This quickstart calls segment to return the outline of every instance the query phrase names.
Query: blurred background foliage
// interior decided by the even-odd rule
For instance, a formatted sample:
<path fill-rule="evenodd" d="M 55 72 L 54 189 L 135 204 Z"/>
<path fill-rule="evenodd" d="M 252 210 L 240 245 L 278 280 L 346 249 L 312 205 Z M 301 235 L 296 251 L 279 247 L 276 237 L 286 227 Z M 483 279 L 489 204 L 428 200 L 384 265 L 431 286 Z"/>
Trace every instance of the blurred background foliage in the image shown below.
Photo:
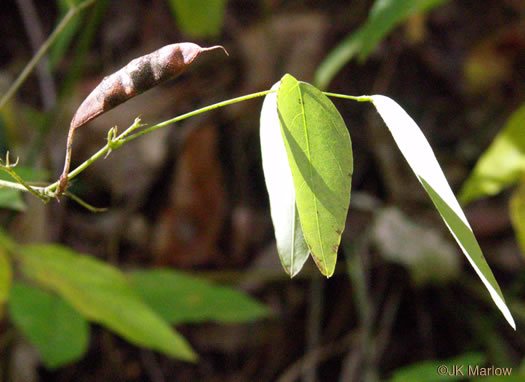
<path fill-rule="evenodd" d="M 3 0 L 0 27 L 0 94 L 1 98 L 62 19 L 68 21 L 36 69 L 0 109 L 0 148 L 20 157 L 20 176 L 33 181 L 55 181 L 62 168 L 67 125 L 81 101 L 101 79 L 136 57 L 174 42 L 193 41 L 203 45 L 224 44 L 231 56 L 204 56 L 183 76 L 127 102 L 80 130 L 73 159 L 78 165 L 103 144 L 110 126 L 128 127 L 138 115 L 149 125 L 218 101 L 271 87 L 285 72 L 334 92 L 350 94 L 386 94 L 400 103 L 419 124 L 429 140 L 453 188 L 460 193 L 468 217 L 517 322 L 517 332 L 511 330 L 449 236 L 429 200 L 392 143 L 391 137 L 370 107 L 334 100 L 352 135 L 355 164 L 352 199 L 336 272 L 332 279 L 321 279 L 311 263 L 292 281 L 283 273 L 277 256 L 261 166 L 258 133 L 260 99 L 237 104 L 158 131 L 121 148 L 77 178 L 70 189 L 94 205 L 110 208 L 96 215 L 65 199 L 44 205 L 33 197 L 3 190 L 0 194 L 2 228 L 10 234 L 0 234 L 1 376 L 4 381 L 180 380 L 335 381 L 440 381 L 438 365 L 467 364 L 513 368 L 513 379 L 496 377 L 489 380 L 522 380 L 525 338 L 523 334 L 525 281 L 523 254 L 525 223 L 523 182 L 525 73 L 525 4 L 520 0 L 422 0 L 293 1 L 271 0 L 220 0 L 88 1 L 88 7 L 71 12 L 82 0 Z M 158 344 L 170 337 L 187 351 L 200 355 L 195 364 L 174 360 L 173 347 Z"/>

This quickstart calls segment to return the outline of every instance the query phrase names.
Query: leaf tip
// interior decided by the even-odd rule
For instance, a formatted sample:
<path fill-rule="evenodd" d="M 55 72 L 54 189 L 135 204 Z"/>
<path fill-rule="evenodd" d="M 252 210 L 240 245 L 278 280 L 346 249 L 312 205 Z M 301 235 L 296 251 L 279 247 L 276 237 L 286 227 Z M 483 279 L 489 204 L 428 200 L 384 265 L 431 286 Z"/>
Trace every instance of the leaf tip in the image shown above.
<path fill-rule="evenodd" d="M 323 273 L 323 274 L 326 278 L 327 279 L 331 278 L 332 277 L 334 273 L 334 269 L 333 269 L 329 272 Z"/>
<path fill-rule="evenodd" d="M 198 362 L 199 358 L 198 354 L 192 351 L 190 352 L 192 353 L 188 353 L 188 355 L 183 356 L 185 357 L 184 360 L 191 363 L 195 363 L 194 364 Z"/>
<path fill-rule="evenodd" d="M 513 330 L 515 331 L 517 330 L 515 321 L 510 312 L 510 310 L 506 309 L 501 309 L 500 307 L 501 312 L 503 313 L 504 317 Z"/>

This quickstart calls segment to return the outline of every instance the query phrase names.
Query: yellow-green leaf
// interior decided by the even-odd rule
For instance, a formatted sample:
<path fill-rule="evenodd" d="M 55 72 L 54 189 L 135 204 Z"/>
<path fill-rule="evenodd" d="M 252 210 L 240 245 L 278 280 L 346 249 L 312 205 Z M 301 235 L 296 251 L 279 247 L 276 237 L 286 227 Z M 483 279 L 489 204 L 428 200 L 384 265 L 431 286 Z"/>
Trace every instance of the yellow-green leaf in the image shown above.
<path fill-rule="evenodd" d="M 93 257 L 79 254 L 66 247 L 48 244 L 50 245 L 33 245 L 20 247 L 19 251 L 22 271 L 30 278 L 53 291 L 62 297 L 87 318 L 103 325 L 124 337 L 132 343 L 160 351 L 177 358 L 185 360 L 195 360 L 196 356 L 184 338 L 170 327 L 168 323 L 151 310 L 133 290 L 120 270 Z"/>
<path fill-rule="evenodd" d="M 495 195 L 507 187 L 517 182 L 525 169 L 525 103 L 520 108 L 511 115 L 504 127 L 494 139 L 490 146 L 481 156 L 468 178 L 463 185 L 459 194 L 459 199 L 462 203 L 466 203 L 487 196 Z"/>
<path fill-rule="evenodd" d="M 326 88 L 332 79 L 345 64 L 357 56 L 363 62 L 382 39 L 394 28 L 400 24 L 412 15 L 429 10 L 443 3 L 448 0 L 376 0 L 371 9 L 367 20 L 362 26 L 343 40 L 329 55 L 321 64 L 316 73 L 314 83 L 322 89 Z"/>
<path fill-rule="evenodd" d="M 353 164 L 352 150 L 350 137 L 344 121 L 331 101 L 316 88 L 309 84 L 298 81 L 290 75 L 285 75 L 281 80 L 277 96 L 278 114 L 296 194 L 296 203 L 304 237 L 317 266 L 323 275 L 330 277 L 335 270 L 338 248 L 345 225 L 350 199 Z"/>
<path fill-rule="evenodd" d="M 4 248 L 0 248 L 0 318 L 2 315 L 2 307 L 4 303 L 8 300 L 12 279 L 12 268 L 10 260 Z"/>
<path fill-rule="evenodd" d="M 226 0 L 169 0 L 169 3 L 174 13 L 178 26 L 186 33 L 196 37 L 208 37 L 217 36 L 220 32 L 223 25 L 224 15 Z"/>
<path fill-rule="evenodd" d="M 262 318 L 269 314 L 270 310 L 262 304 L 243 293 L 232 288 L 214 284 L 202 278 L 199 278 L 184 272 L 167 269 L 155 269 L 151 270 L 136 270 L 129 274 L 130 284 L 149 306 L 169 323 L 175 324 L 211 321 L 226 323 L 234 323 L 247 322 Z"/>
<path fill-rule="evenodd" d="M 512 225 L 522 252 L 525 256 L 525 185 L 523 182 L 513 193 L 509 206 L 510 210 L 510 216 Z"/>
<path fill-rule="evenodd" d="M 462 373 L 467 374 L 469 367 L 484 365 L 486 356 L 482 353 L 466 353 L 450 359 L 443 360 L 426 360 L 417 362 L 393 371 L 393 377 L 387 382 L 435 382 L 461 380 L 465 379 Z M 458 368 L 463 366 L 463 369 L 459 373 Z"/>

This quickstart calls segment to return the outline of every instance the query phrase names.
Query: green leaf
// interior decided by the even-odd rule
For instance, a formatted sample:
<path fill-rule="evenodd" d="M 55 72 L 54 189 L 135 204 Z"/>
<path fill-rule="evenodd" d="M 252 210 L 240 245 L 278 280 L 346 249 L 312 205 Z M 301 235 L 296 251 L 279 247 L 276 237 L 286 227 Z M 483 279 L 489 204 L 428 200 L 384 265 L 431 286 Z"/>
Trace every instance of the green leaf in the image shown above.
<path fill-rule="evenodd" d="M 182 29 L 184 33 L 200 38 L 217 36 L 220 32 L 222 28 L 226 3 L 226 0 L 168 0 L 173 12 L 178 25 Z"/>
<path fill-rule="evenodd" d="M 523 182 L 513 193 L 509 206 L 510 212 L 510 219 L 523 255 L 525 255 L 525 185 Z"/>
<path fill-rule="evenodd" d="M 9 297 L 12 279 L 12 267 L 11 262 L 4 248 L 0 248 L 0 319 L 3 315 L 3 304 L 6 303 Z"/>
<path fill-rule="evenodd" d="M 200 278 L 195 277 L 179 271 L 164 269 L 157 269 L 153 270 L 138 270 L 129 273 L 129 282 L 136 292 L 158 315 L 171 324 L 191 323 L 209 321 L 228 323 L 234 323 L 252 321 L 267 316 L 270 312 L 265 306 L 246 295 L 231 288 L 216 285 Z"/>
<path fill-rule="evenodd" d="M 25 246 L 20 248 L 21 269 L 27 276 L 60 295 L 88 319 L 101 324 L 121 335 L 134 344 L 163 352 L 171 356 L 185 360 L 195 360 L 196 356 L 182 336 L 176 332 L 161 318 L 146 305 L 129 285 L 125 277 L 118 269 L 92 257 L 79 254 L 66 247 L 55 245 L 42 245 Z"/>
<path fill-rule="evenodd" d="M 472 371 L 473 374 L 481 375 L 479 378 L 471 379 L 470 382 L 523 382 L 525 374 L 519 373 L 515 373 L 514 368 L 508 367 L 498 367 L 490 366 L 488 367 L 480 367 L 477 369 L 474 368 Z M 498 372 L 498 376 L 485 376 L 488 375 L 492 375 L 489 373 L 495 373 Z"/>
<path fill-rule="evenodd" d="M 288 161 L 292 174 L 296 196 L 296 203 L 304 236 L 313 258 L 322 274 L 330 278 L 335 269 L 338 249 L 344 228 L 350 200 L 353 160 L 350 136 L 342 118 L 330 100 L 312 85 L 298 81 L 288 73 L 282 78 L 277 97 L 278 111 L 282 134 L 288 156 Z"/>
<path fill-rule="evenodd" d="M 446 360 L 431 361 L 430 360 L 418 362 L 408 366 L 395 370 L 392 377 L 389 381 L 392 382 L 436 382 L 458 380 L 464 380 L 468 372 L 468 366 L 476 367 L 484 364 L 485 360 L 485 356 L 481 353 L 468 353 Z"/>
<path fill-rule="evenodd" d="M 461 202 L 465 204 L 471 201 L 487 196 L 495 195 L 507 187 L 517 182 L 520 178 L 521 174 L 525 172 L 525 136 L 524 132 L 525 120 L 525 103 L 520 108 L 511 115 L 504 127 L 498 134 L 489 147 L 481 156 L 468 178 L 463 185 L 459 193 L 459 198 Z"/>
<path fill-rule="evenodd" d="M 493 318 L 488 315 L 482 313 L 478 310 L 473 310 L 471 314 L 469 314 L 467 319 L 471 322 L 468 325 L 472 338 L 476 338 L 476 346 L 484 350 L 484 352 L 490 360 L 492 365 L 502 366 L 507 365 L 511 365 L 515 362 L 507 341 L 501 334 L 501 333 L 498 329 L 500 323 L 494 322 Z"/>
<path fill-rule="evenodd" d="M 483 372 L 481 368 L 477 370 L 473 370 L 473 375 L 476 371 L 478 378 L 471 379 L 470 382 L 521 382 L 525 380 L 525 359 L 522 359 L 521 365 L 517 367 L 501 367 L 487 366 L 485 374 L 482 374 Z M 490 361 L 494 362 L 493 360 Z"/>
<path fill-rule="evenodd" d="M 89 324 L 80 314 L 61 298 L 48 292 L 17 281 L 13 286 L 9 306 L 9 314 L 13 323 L 28 339 L 38 350 L 44 364 L 49 368 L 56 368 L 79 359 L 84 355 L 87 349 L 89 336 Z"/>
<path fill-rule="evenodd" d="M 443 3 L 448 0 L 376 0 L 370 11 L 367 21 L 356 31 L 344 39 L 329 55 L 321 64 L 315 75 L 314 84 L 324 90 L 329 84 L 333 78 L 342 67 L 356 56 L 363 62 L 374 49 L 381 40 L 394 28 L 414 14 L 427 11 Z"/>
<path fill-rule="evenodd" d="M 375 95 L 369 97 L 392 134 L 397 145 L 426 191 L 429 195 L 464 254 L 488 290 L 495 303 L 511 326 L 515 329 L 515 323 L 505 301 L 498 284 L 493 275 L 486 261 L 469 224 L 444 175 L 430 145 L 417 125 L 409 115 L 394 101 L 386 96 Z"/>
<path fill-rule="evenodd" d="M 282 266 L 292 278 L 301 270 L 309 255 L 309 251 L 302 230 L 296 205 L 295 189 L 281 130 L 277 110 L 277 92 L 266 95 L 261 111 L 260 126 L 261 152 L 263 169 L 270 202 L 271 213 L 278 253 Z M 273 86 L 271 90 L 278 90 L 280 81 Z"/>
<path fill-rule="evenodd" d="M 0 247 L 4 249 L 9 253 L 9 252 L 13 252 L 18 248 L 17 243 L 13 240 L 9 234 L 0 227 Z"/>

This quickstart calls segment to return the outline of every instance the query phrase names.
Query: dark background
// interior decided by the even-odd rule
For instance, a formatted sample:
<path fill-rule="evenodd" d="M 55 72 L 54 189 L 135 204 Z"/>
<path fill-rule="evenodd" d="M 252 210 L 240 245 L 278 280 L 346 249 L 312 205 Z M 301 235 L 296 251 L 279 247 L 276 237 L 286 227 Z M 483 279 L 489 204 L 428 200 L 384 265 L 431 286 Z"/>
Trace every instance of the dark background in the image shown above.
<path fill-rule="evenodd" d="M 94 206 L 109 207 L 109 212 L 94 214 L 66 199 L 44 205 L 27 197 L 30 208 L 23 214 L 4 213 L 5 226 L 21 241 L 57 241 L 126 269 L 136 266 L 168 266 L 193 272 L 241 288 L 271 307 L 276 316 L 247 325 L 196 324 L 177 327 L 202 358 L 195 366 L 135 347 L 96 326 L 85 359 L 52 372 L 35 365 L 41 381 L 162 381 L 183 380 L 222 381 L 289 381 L 296 375 L 308 380 L 339 381 L 388 379 L 394 370 L 421 360 L 446 359 L 474 350 L 486 355 L 488 365 L 519 367 L 525 343 L 521 314 L 516 313 L 518 332 L 512 332 L 466 261 L 371 106 L 334 99 L 352 136 L 355 164 L 352 201 L 335 276 L 328 280 L 320 278 L 311 260 L 297 277 L 291 281 L 281 268 L 277 257 L 261 165 L 258 130 L 261 98 L 204 114 L 162 129 L 123 147 L 78 176 L 70 189 Z M 80 27 L 52 75 L 57 97 L 42 88 L 33 74 L 17 92 L 12 105 L 16 129 L 4 128 L 3 146 L 18 154 L 24 164 L 50 169 L 54 181 L 61 172 L 68 123 L 77 107 L 100 80 L 132 59 L 174 42 L 194 41 L 204 46 L 223 44 L 231 56 L 213 52 L 202 56 L 184 75 L 122 105 L 81 129 L 74 147 L 73 164 L 79 164 L 104 144 L 108 128 L 115 125 L 124 130 L 137 116 L 150 125 L 215 102 L 270 88 L 285 72 L 310 82 L 320 63 L 337 44 L 365 21 L 373 1 L 228 1 L 220 35 L 198 39 L 180 30 L 167 1 L 99 1 L 79 16 Z M 365 62 L 350 61 L 332 81 L 328 91 L 354 95 L 385 94 L 396 100 L 418 123 L 432 145 L 454 191 L 458 190 L 481 154 L 511 114 L 525 100 L 525 4 L 520 0 L 481 1 L 451 1 L 394 29 Z M 459 273 L 415 282 L 407 259 L 391 260 L 372 238 L 380 213 L 387 207 L 395 209 L 420 228 L 434 232 L 448 249 L 451 242 Z M 470 204 L 465 211 L 508 302 L 520 302 L 524 292 L 523 255 L 518 248 L 508 215 L 509 190 L 499 195 Z M 34 54 L 16 2 L 3 0 L 0 16 L 0 92 L 4 92 Z M 60 19 L 55 2 L 36 1 L 37 14 L 45 39 Z M 444 272 L 423 261 L 418 265 L 430 274 Z M 348 268 L 364 276 L 363 284 L 348 276 Z"/>

